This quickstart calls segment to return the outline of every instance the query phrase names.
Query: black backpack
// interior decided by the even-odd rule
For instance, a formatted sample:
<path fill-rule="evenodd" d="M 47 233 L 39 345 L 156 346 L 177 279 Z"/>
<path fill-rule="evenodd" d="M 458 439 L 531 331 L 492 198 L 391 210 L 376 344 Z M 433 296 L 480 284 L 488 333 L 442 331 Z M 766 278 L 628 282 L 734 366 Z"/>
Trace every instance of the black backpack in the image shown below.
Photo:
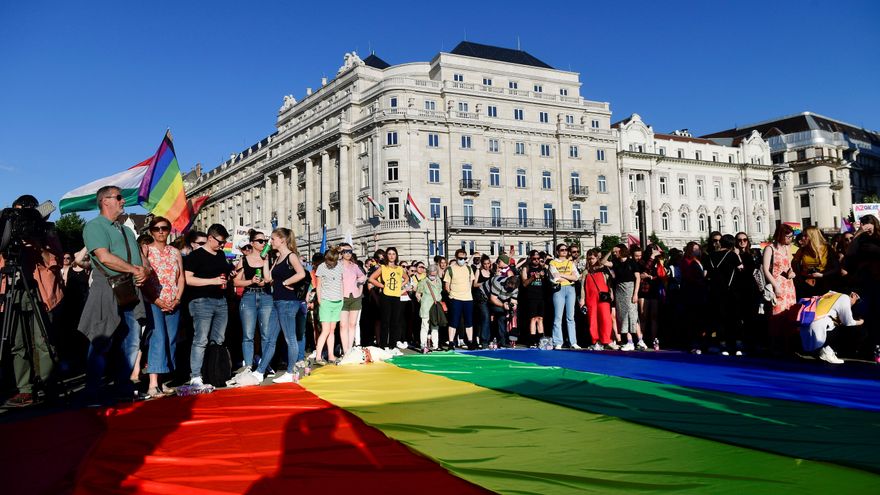
<path fill-rule="evenodd" d="M 225 387 L 227 380 L 232 379 L 232 364 L 230 354 L 228 350 L 223 344 L 219 344 L 212 340 L 206 347 L 202 369 L 202 376 L 204 384 L 210 384 L 216 387 Z"/>

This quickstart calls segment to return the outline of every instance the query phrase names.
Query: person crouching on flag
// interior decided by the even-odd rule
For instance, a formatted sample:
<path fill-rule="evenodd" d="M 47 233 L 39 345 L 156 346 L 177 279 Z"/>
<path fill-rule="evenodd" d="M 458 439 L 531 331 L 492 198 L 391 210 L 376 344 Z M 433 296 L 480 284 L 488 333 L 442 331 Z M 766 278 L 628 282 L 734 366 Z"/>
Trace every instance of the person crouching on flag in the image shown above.
<path fill-rule="evenodd" d="M 842 364 L 844 361 L 838 357 L 831 345 L 852 351 L 857 350 L 866 337 L 866 332 L 862 330 L 853 333 L 852 328 L 847 329 L 843 327 L 857 327 L 863 325 L 864 320 L 853 318 L 853 308 L 860 299 L 858 294 L 854 292 L 848 295 L 830 291 L 824 295 L 801 299 L 798 303 L 801 307 L 797 314 L 797 320 L 803 347 L 806 352 L 814 353 L 818 358 L 832 364 Z"/>

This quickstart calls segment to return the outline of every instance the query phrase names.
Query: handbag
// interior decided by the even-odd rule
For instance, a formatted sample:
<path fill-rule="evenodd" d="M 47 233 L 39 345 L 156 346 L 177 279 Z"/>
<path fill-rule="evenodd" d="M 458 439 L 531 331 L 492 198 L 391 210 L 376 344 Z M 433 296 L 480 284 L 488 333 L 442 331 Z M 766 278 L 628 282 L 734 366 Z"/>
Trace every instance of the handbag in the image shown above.
<path fill-rule="evenodd" d="M 601 291 L 597 283 L 593 277 L 589 273 L 587 276 L 592 280 L 594 285 L 595 285 L 598 292 L 598 299 L 600 303 L 612 303 L 612 298 L 611 293 L 606 291 Z"/>
<path fill-rule="evenodd" d="M 438 301 L 431 285 L 430 279 L 427 283 L 433 301 L 434 301 L 429 311 L 429 324 L 440 327 L 440 326 L 448 326 L 448 321 L 445 313 L 446 311 L 445 303 Z"/>
<path fill-rule="evenodd" d="M 127 307 L 136 304 L 139 300 L 139 295 L 135 283 L 133 275 L 129 273 L 122 273 L 114 276 L 110 276 L 102 264 L 93 258 L 94 263 L 105 276 L 112 290 L 118 306 L 123 307 Z M 123 236 L 127 254 L 126 263 L 131 263 L 131 251 L 127 241 L 127 236 L 124 228 L 120 227 L 120 232 Z"/>

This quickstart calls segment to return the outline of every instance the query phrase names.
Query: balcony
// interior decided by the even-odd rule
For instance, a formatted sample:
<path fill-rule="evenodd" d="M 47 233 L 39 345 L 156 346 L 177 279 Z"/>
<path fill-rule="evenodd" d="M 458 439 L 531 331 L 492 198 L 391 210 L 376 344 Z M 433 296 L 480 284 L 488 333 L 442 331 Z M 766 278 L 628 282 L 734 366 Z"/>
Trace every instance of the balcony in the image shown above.
<path fill-rule="evenodd" d="M 304 188 L 306 184 L 306 176 L 305 172 L 299 172 L 297 176 L 297 183 L 299 188 Z"/>
<path fill-rule="evenodd" d="M 552 220 L 543 218 L 525 218 L 503 217 L 494 216 L 490 217 L 460 216 L 453 216 L 448 218 L 450 229 L 461 231 L 503 231 L 508 232 L 521 231 L 550 232 L 553 227 Z M 592 223 L 581 220 L 566 220 L 556 219 L 556 229 L 560 232 L 584 232 L 591 231 Z"/>
<path fill-rule="evenodd" d="M 338 208 L 340 201 L 340 195 L 339 191 L 334 191 L 330 193 L 329 198 L 329 203 L 331 207 L 333 206 L 337 206 Z"/>
<path fill-rule="evenodd" d="M 305 202 L 299 202 L 297 206 L 297 214 L 300 218 L 305 216 L 306 208 Z"/>
<path fill-rule="evenodd" d="M 571 185 L 569 189 L 569 199 L 573 201 L 583 201 L 587 199 L 589 195 L 589 190 L 588 186 Z"/>
<path fill-rule="evenodd" d="M 471 194 L 474 195 L 479 195 L 481 190 L 481 180 L 467 179 L 461 179 L 459 182 L 459 190 L 460 194 L 465 195 Z"/>
<path fill-rule="evenodd" d="M 839 190 L 843 188 L 843 181 L 841 180 L 836 180 L 830 183 L 830 188 L 833 190 Z"/>

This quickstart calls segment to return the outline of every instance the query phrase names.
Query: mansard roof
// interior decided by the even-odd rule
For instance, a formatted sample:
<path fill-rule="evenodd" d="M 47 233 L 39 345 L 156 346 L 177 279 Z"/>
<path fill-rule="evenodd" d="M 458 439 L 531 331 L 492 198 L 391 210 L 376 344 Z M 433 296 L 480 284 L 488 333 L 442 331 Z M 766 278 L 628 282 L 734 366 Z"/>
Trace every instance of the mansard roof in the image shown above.
<path fill-rule="evenodd" d="M 880 134 L 820 115 L 809 112 L 804 112 L 796 115 L 787 116 L 721 131 L 703 136 L 707 138 L 735 138 L 750 134 L 751 130 L 756 130 L 765 138 L 777 135 L 783 135 L 812 130 L 820 130 L 843 133 L 853 138 L 876 143 L 880 143 Z"/>
<path fill-rule="evenodd" d="M 391 66 L 390 64 L 385 61 L 374 54 L 371 54 L 366 58 L 362 61 L 366 64 L 365 65 L 378 69 L 383 70 Z"/>
<path fill-rule="evenodd" d="M 498 61 L 550 69 L 554 68 L 533 56 L 525 51 L 487 45 L 464 41 L 462 41 L 449 53 L 453 54 Z"/>

